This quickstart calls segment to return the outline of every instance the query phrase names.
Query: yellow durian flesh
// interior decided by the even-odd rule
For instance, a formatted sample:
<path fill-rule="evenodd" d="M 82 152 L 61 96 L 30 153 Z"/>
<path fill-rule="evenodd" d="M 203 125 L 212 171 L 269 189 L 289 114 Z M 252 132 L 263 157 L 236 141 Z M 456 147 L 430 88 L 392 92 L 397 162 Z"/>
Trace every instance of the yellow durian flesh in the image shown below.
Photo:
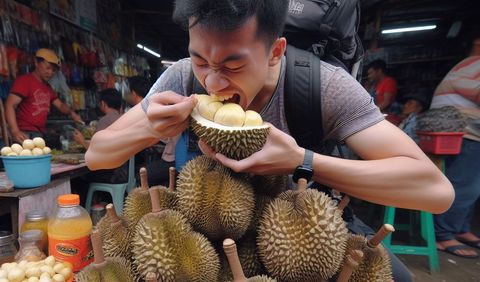
<path fill-rule="evenodd" d="M 243 127 L 244 126 L 261 126 L 263 123 L 263 121 L 260 115 L 256 112 L 251 110 L 247 110 L 245 113 L 245 119 Z"/>
<path fill-rule="evenodd" d="M 224 105 L 220 102 L 211 102 L 213 103 L 203 104 L 200 108 L 199 106 L 199 111 L 201 115 L 205 118 L 209 120 L 214 121 L 215 113 Z"/>
<path fill-rule="evenodd" d="M 214 122 L 220 124 L 227 126 L 240 127 L 244 125 L 246 115 L 242 108 L 238 104 L 228 103 L 230 104 L 225 104 L 216 111 L 214 118 Z"/>

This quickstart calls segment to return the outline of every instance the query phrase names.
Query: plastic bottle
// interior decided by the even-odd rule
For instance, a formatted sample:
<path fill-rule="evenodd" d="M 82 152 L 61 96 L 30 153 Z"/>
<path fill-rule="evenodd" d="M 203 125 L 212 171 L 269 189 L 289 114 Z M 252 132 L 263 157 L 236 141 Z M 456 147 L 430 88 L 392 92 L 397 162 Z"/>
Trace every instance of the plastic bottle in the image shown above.
<path fill-rule="evenodd" d="M 32 229 L 34 230 L 29 230 L 22 232 L 18 240 L 20 247 L 18 252 L 15 256 L 14 260 L 18 263 L 23 260 L 35 262 L 45 259 L 46 257 L 45 253 L 41 249 L 41 244 L 43 236 L 43 230 Z"/>
<path fill-rule="evenodd" d="M 21 232 L 25 232 L 25 231 L 38 229 L 43 231 L 43 236 L 42 240 L 41 249 L 44 253 L 48 253 L 48 222 L 47 215 L 46 211 L 42 210 L 33 210 L 26 212 L 25 221 L 21 228 Z"/>
<path fill-rule="evenodd" d="M 49 221 L 48 227 L 49 247 L 49 254 L 54 256 L 57 260 L 70 262 L 73 266 L 73 271 L 78 272 L 93 261 L 93 251 L 90 236 L 92 229 L 92 221 L 87 211 L 79 205 L 79 196 L 74 194 L 67 194 L 58 197 L 58 205 L 54 211 Z"/>

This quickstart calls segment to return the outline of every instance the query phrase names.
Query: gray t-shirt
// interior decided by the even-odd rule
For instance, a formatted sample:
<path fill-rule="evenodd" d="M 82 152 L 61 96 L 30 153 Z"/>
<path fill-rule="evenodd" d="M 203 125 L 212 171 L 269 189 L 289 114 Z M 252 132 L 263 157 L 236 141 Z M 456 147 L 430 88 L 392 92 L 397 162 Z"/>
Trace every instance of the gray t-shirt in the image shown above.
<path fill-rule="evenodd" d="M 321 66 L 321 96 L 322 118 L 324 133 L 324 140 L 333 139 L 341 141 L 350 136 L 383 120 L 384 118 L 368 93 L 354 78 L 342 69 L 331 65 L 322 61 Z M 150 95 L 169 90 L 182 95 L 188 96 L 189 83 L 191 83 L 191 60 L 187 58 L 179 61 L 167 69 L 160 77 L 152 87 L 145 99 L 143 99 L 141 104 L 145 112 L 147 111 Z M 274 94 L 260 114 L 264 121 L 268 121 L 281 130 L 288 133 L 288 128 L 285 122 L 284 110 L 284 100 L 285 56 L 282 60 L 282 66 L 278 84 Z"/>

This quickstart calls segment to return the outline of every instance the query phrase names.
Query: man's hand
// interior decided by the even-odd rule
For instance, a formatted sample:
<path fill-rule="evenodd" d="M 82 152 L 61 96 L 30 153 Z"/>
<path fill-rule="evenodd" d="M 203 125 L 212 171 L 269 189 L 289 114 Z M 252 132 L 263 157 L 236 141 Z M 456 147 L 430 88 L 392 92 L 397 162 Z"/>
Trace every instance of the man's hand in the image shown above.
<path fill-rule="evenodd" d="M 188 117 L 195 106 L 198 100 L 192 96 L 190 97 L 185 97 L 170 91 L 159 93 L 150 96 L 149 105 L 147 111 L 147 117 L 151 127 L 155 134 L 160 138 L 176 136 L 188 127 L 189 123 Z"/>
<path fill-rule="evenodd" d="M 70 115 L 73 120 L 79 122 L 83 124 L 83 122 L 80 116 L 77 114 L 72 110 L 71 114 Z"/>
<path fill-rule="evenodd" d="M 293 173 L 296 167 L 302 164 L 304 156 L 305 150 L 297 145 L 296 141 L 290 136 L 270 124 L 270 131 L 267 140 L 263 148 L 249 157 L 239 161 L 227 158 L 227 157 L 221 154 L 214 152 L 212 148 L 202 141 L 199 141 L 199 146 L 204 154 L 213 158 L 221 163 L 237 172 L 252 173 L 259 175 L 272 175 L 289 174 Z"/>
<path fill-rule="evenodd" d="M 73 136 L 76 142 L 77 142 L 83 146 L 86 147 L 85 145 L 86 141 L 84 136 L 83 135 L 79 130 L 75 129 L 73 133 Z"/>
<path fill-rule="evenodd" d="M 11 132 L 13 140 L 21 145 L 22 145 L 23 141 L 29 138 L 28 137 L 28 136 L 21 131 L 17 131 L 15 132 Z"/>

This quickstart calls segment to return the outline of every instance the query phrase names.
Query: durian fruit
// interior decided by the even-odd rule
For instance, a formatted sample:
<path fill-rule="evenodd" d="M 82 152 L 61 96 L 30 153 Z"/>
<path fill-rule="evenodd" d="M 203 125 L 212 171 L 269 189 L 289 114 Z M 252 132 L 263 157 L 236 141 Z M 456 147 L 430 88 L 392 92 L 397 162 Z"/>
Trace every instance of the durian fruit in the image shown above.
<path fill-rule="evenodd" d="M 134 262 L 141 277 L 145 277 L 148 272 L 154 272 L 158 280 L 163 281 L 216 281 L 218 276 L 219 268 L 219 261 L 218 256 L 211 244 L 206 237 L 199 233 L 194 231 L 180 212 L 173 210 L 162 210 L 157 189 L 150 189 L 152 207 L 152 212 L 146 215 L 138 222 L 133 240 L 133 246 L 132 250 Z"/>
<path fill-rule="evenodd" d="M 385 224 L 374 236 L 368 240 L 362 235 L 349 234 L 347 242 L 347 254 L 352 250 L 361 250 L 363 253 L 363 260 L 360 262 L 359 267 L 354 270 L 349 281 L 362 282 L 391 282 L 392 278 L 391 266 L 389 256 L 387 252 L 380 243 L 387 236 L 394 231 L 393 225 Z"/>
<path fill-rule="evenodd" d="M 135 226 L 142 217 L 150 212 L 152 203 L 150 198 L 148 182 L 148 171 L 144 168 L 140 168 L 141 187 L 133 189 L 125 200 L 124 209 L 122 216 L 129 230 L 135 230 Z M 159 192 L 159 198 L 162 207 L 169 209 L 175 208 L 177 201 L 177 197 L 175 192 L 175 168 L 170 168 L 170 185 L 168 188 L 163 186 L 154 186 L 149 189 L 157 189 Z"/>
<path fill-rule="evenodd" d="M 212 240 L 222 239 L 227 237 L 238 239 L 244 235 L 251 222 L 255 200 L 253 189 L 243 178 L 236 178 L 232 176 L 229 169 L 206 156 L 199 156 L 186 163 L 179 175 L 177 183 L 177 191 L 178 201 L 177 208 L 188 220 L 195 230 L 200 232 Z"/>
<path fill-rule="evenodd" d="M 132 190 L 125 200 L 124 209 L 122 215 L 127 226 L 131 230 L 135 230 L 135 227 L 140 219 L 151 211 L 152 204 L 150 198 L 148 182 L 148 177 L 146 168 L 141 167 L 140 172 L 141 186 Z"/>
<path fill-rule="evenodd" d="M 359 264 L 363 258 L 363 252 L 359 250 L 354 250 L 348 254 L 347 254 L 341 271 L 336 282 L 348 282 L 353 272 L 359 265 Z"/>
<path fill-rule="evenodd" d="M 130 262 L 124 258 L 118 257 L 109 257 L 105 258 L 103 252 L 101 235 L 98 230 L 94 230 L 91 235 L 91 240 L 93 246 L 95 261 L 83 269 L 77 274 L 75 276 L 76 282 L 129 282 L 136 281 L 136 279 L 132 274 Z"/>
<path fill-rule="evenodd" d="M 111 222 L 108 234 L 104 237 L 102 235 L 103 243 L 103 248 L 105 256 L 110 257 L 121 257 L 125 258 L 129 260 L 131 256 L 131 246 L 130 242 L 133 235 L 132 231 L 128 229 L 124 221 L 117 215 L 113 204 L 109 203 L 106 207 Z"/>
<path fill-rule="evenodd" d="M 347 235 L 346 223 L 342 219 L 342 211 L 337 209 L 335 202 L 325 194 L 313 189 L 306 189 L 307 181 L 300 178 L 297 189 L 303 192 L 290 193 L 287 201 L 280 197 L 283 193 L 269 204 L 263 215 L 258 228 L 257 242 L 261 259 L 269 274 L 276 279 L 286 282 L 301 282 L 326 280 L 335 274 L 343 260 Z"/>
<path fill-rule="evenodd" d="M 243 271 L 237 251 L 236 245 L 234 240 L 228 238 L 223 241 L 223 248 L 226 255 L 232 271 L 234 280 L 232 282 L 273 282 L 277 280 L 272 279 L 267 276 L 263 275 L 253 277 L 247 279 Z"/>
<path fill-rule="evenodd" d="M 214 97 L 203 95 L 195 95 L 199 101 L 191 114 L 191 128 L 198 137 L 212 147 L 216 152 L 221 153 L 230 158 L 239 160 L 247 157 L 260 150 L 264 145 L 269 132 L 269 125 L 263 125 L 263 121 L 258 113 L 250 111 L 244 112 L 239 105 L 230 103 L 220 106 L 221 102 Z"/>

